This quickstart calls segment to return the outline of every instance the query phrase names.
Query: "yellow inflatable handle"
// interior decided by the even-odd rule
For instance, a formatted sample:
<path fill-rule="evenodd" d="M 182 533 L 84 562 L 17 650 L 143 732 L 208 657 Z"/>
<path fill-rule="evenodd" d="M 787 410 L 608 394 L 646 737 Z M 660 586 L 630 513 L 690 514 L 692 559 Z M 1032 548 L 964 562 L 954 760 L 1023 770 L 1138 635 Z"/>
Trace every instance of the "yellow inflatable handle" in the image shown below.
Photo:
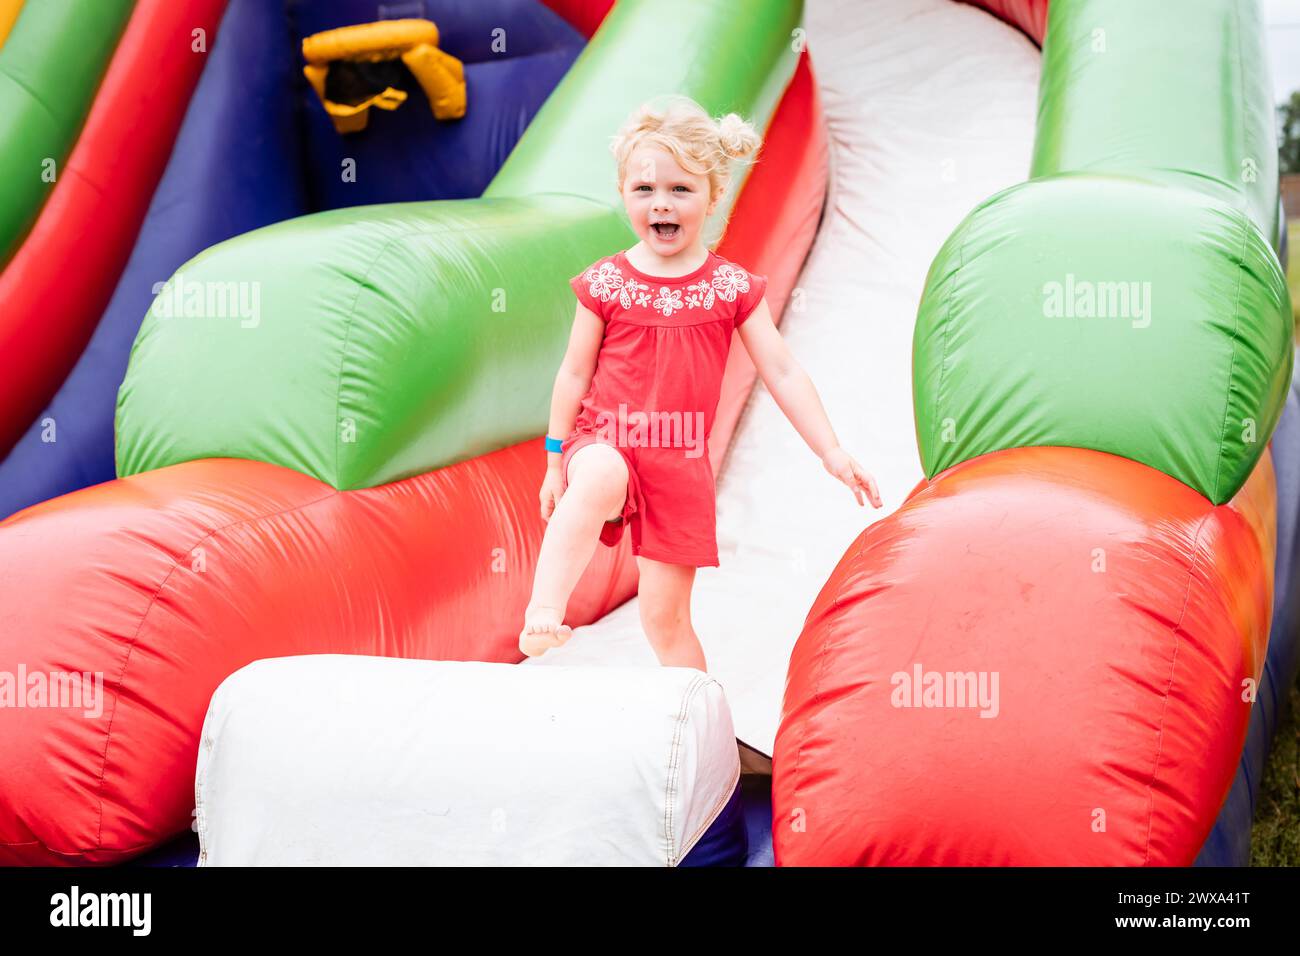
<path fill-rule="evenodd" d="M 4 45 L 22 9 L 24 0 L 0 0 L 0 48 Z"/>
<path fill-rule="evenodd" d="M 321 32 L 303 39 L 302 49 L 305 60 L 304 75 L 317 94 L 340 134 L 355 132 L 365 128 L 370 107 L 391 110 L 398 108 L 408 97 L 404 91 L 390 87 L 358 104 L 341 104 L 330 101 L 326 95 L 326 81 L 330 64 L 336 61 L 377 62 L 400 57 L 422 88 L 437 120 L 463 118 L 467 105 L 463 64 L 456 58 L 437 48 L 439 33 L 435 24 L 425 19 L 402 19 L 354 25 Z"/>

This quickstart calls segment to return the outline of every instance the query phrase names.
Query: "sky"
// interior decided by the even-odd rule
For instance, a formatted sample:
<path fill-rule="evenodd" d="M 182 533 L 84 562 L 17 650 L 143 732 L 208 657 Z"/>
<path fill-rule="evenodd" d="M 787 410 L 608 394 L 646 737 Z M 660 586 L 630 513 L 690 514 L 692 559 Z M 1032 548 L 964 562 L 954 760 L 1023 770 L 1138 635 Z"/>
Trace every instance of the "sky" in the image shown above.
<path fill-rule="evenodd" d="M 1275 100 L 1280 102 L 1288 98 L 1291 92 L 1300 88 L 1300 0 L 1261 0 L 1267 29 L 1270 65 L 1273 77 Z"/>

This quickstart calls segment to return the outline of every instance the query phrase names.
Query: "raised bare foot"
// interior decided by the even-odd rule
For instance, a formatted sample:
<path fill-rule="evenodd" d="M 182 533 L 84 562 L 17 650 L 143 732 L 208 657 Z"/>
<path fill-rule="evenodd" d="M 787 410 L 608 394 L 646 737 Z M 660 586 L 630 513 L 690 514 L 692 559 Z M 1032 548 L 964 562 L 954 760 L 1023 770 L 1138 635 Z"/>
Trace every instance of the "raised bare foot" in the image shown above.
<path fill-rule="evenodd" d="M 565 643 L 572 635 L 572 628 L 563 624 L 559 612 L 555 608 L 544 606 L 537 606 L 526 609 L 525 625 L 519 636 L 519 650 L 529 657 L 539 656 L 549 649 Z"/>

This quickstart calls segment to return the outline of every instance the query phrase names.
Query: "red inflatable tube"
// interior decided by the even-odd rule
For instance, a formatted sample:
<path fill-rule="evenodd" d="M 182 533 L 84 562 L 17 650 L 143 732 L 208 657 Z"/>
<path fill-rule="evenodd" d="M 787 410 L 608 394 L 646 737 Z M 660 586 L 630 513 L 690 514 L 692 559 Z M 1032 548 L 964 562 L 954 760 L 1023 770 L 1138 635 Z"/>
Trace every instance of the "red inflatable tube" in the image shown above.
<path fill-rule="evenodd" d="M 306 653 L 351 653 L 439 659 L 518 661 L 517 639 L 544 528 L 536 498 L 545 456 L 540 438 L 379 489 L 340 492 L 301 474 L 269 464 L 230 459 L 191 462 L 95 486 L 27 508 L 0 525 L 0 672 L 102 674 L 102 713 L 90 718 L 83 707 L 14 707 L 0 724 L 5 771 L 0 778 L 0 864 L 108 864 L 136 856 L 190 826 L 199 733 L 210 696 L 224 677 L 255 659 Z M 738 201 L 721 253 L 769 277 L 769 301 L 778 316 L 813 238 L 826 191 L 826 141 L 806 55 L 772 122 L 773 147 L 755 167 Z M 637 570 L 626 536 L 618 549 L 599 547 L 571 600 L 565 620 L 576 625 L 593 622 L 635 592 Z M 724 455 L 754 369 L 732 356 L 710 446 L 715 467 Z"/>
<path fill-rule="evenodd" d="M 777 325 L 818 231 L 829 181 L 829 150 L 824 117 L 809 53 L 804 52 L 742 194 L 750 200 L 737 204 L 721 246 L 722 254 L 743 264 L 754 263 L 753 270 L 769 275 L 767 299 Z M 723 460 L 736 424 L 758 375 L 738 336 L 732 340 L 710 443 L 710 454 L 714 475 L 721 474 Z"/>
<path fill-rule="evenodd" d="M 1023 31 L 1041 47 L 1046 33 L 1048 0 L 964 0 L 968 2 L 980 6 Z"/>
<path fill-rule="evenodd" d="M 192 31 L 202 28 L 211 44 L 227 0 L 138 0 L 78 140 L 31 232 L 0 276 L 0 355 L 4 355 L 6 375 L 0 376 L 0 456 L 6 454 L 50 400 L 79 357 L 110 298 L 133 245 L 207 55 L 192 51 Z"/>
<path fill-rule="evenodd" d="M 1045 36 L 1048 0 L 962 0 L 973 5 L 981 7 L 1020 29 L 1041 46 Z M 544 0 L 547 6 L 562 17 L 584 36 L 592 37 L 612 6 L 611 0 Z"/>
<path fill-rule="evenodd" d="M 589 38 L 594 34 L 613 5 L 613 0 L 543 0 L 546 6 L 562 17 L 581 34 Z"/>
<path fill-rule="evenodd" d="M 31 507 L 0 525 L 0 580 L 3 584 L 0 666 L 24 688 L 74 671 L 77 695 L 36 706 L 30 696 L 9 703 L 0 722 L 0 865 L 102 864 L 123 861 L 190 826 L 199 733 L 210 696 L 227 675 L 258 658 L 312 653 L 351 653 L 434 659 L 518 661 L 517 637 L 543 529 L 535 503 L 542 452 L 531 442 L 385 487 L 343 493 L 290 469 L 235 458 L 195 461 L 101 484 Z M 574 598 L 586 621 L 603 612 L 604 583 L 588 575 Z"/>
<path fill-rule="evenodd" d="M 1246 692 L 1263 668 L 1272 599 L 1275 490 L 1269 453 L 1233 501 L 1217 507 L 1178 481 L 1132 460 L 1089 450 L 1037 446 L 1000 451 L 963 462 L 916 492 L 895 514 L 868 528 L 849 549 L 815 601 L 792 656 L 774 757 L 773 838 L 778 865 L 1191 865 L 1233 781 L 1251 713 Z"/>

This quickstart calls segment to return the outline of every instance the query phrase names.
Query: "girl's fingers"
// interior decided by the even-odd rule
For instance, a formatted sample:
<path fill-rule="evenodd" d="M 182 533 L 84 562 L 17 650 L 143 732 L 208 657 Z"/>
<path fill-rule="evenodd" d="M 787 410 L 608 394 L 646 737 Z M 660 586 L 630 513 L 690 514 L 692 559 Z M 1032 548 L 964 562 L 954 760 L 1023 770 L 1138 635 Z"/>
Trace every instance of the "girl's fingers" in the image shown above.
<path fill-rule="evenodd" d="M 867 493 L 868 498 L 874 507 L 879 508 L 881 503 L 876 485 L 873 477 L 864 470 L 855 460 L 851 465 L 856 483 Z"/>
<path fill-rule="evenodd" d="M 842 482 L 846 484 L 853 493 L 858 504 L 862 507 L 863 503 L 862 496 L 858 486 L 858 477 L 851 464 L 844 472 L 838 476 Z"/>
<path fill-rule="evenodd" d="M 863 498 L 859 490 L 869 492 L 867 481 L 868 477 L 856 461 L 852 461 L 851 466 L 853 475 L 855 491 L 860 507 L 864 504 Z"/>

